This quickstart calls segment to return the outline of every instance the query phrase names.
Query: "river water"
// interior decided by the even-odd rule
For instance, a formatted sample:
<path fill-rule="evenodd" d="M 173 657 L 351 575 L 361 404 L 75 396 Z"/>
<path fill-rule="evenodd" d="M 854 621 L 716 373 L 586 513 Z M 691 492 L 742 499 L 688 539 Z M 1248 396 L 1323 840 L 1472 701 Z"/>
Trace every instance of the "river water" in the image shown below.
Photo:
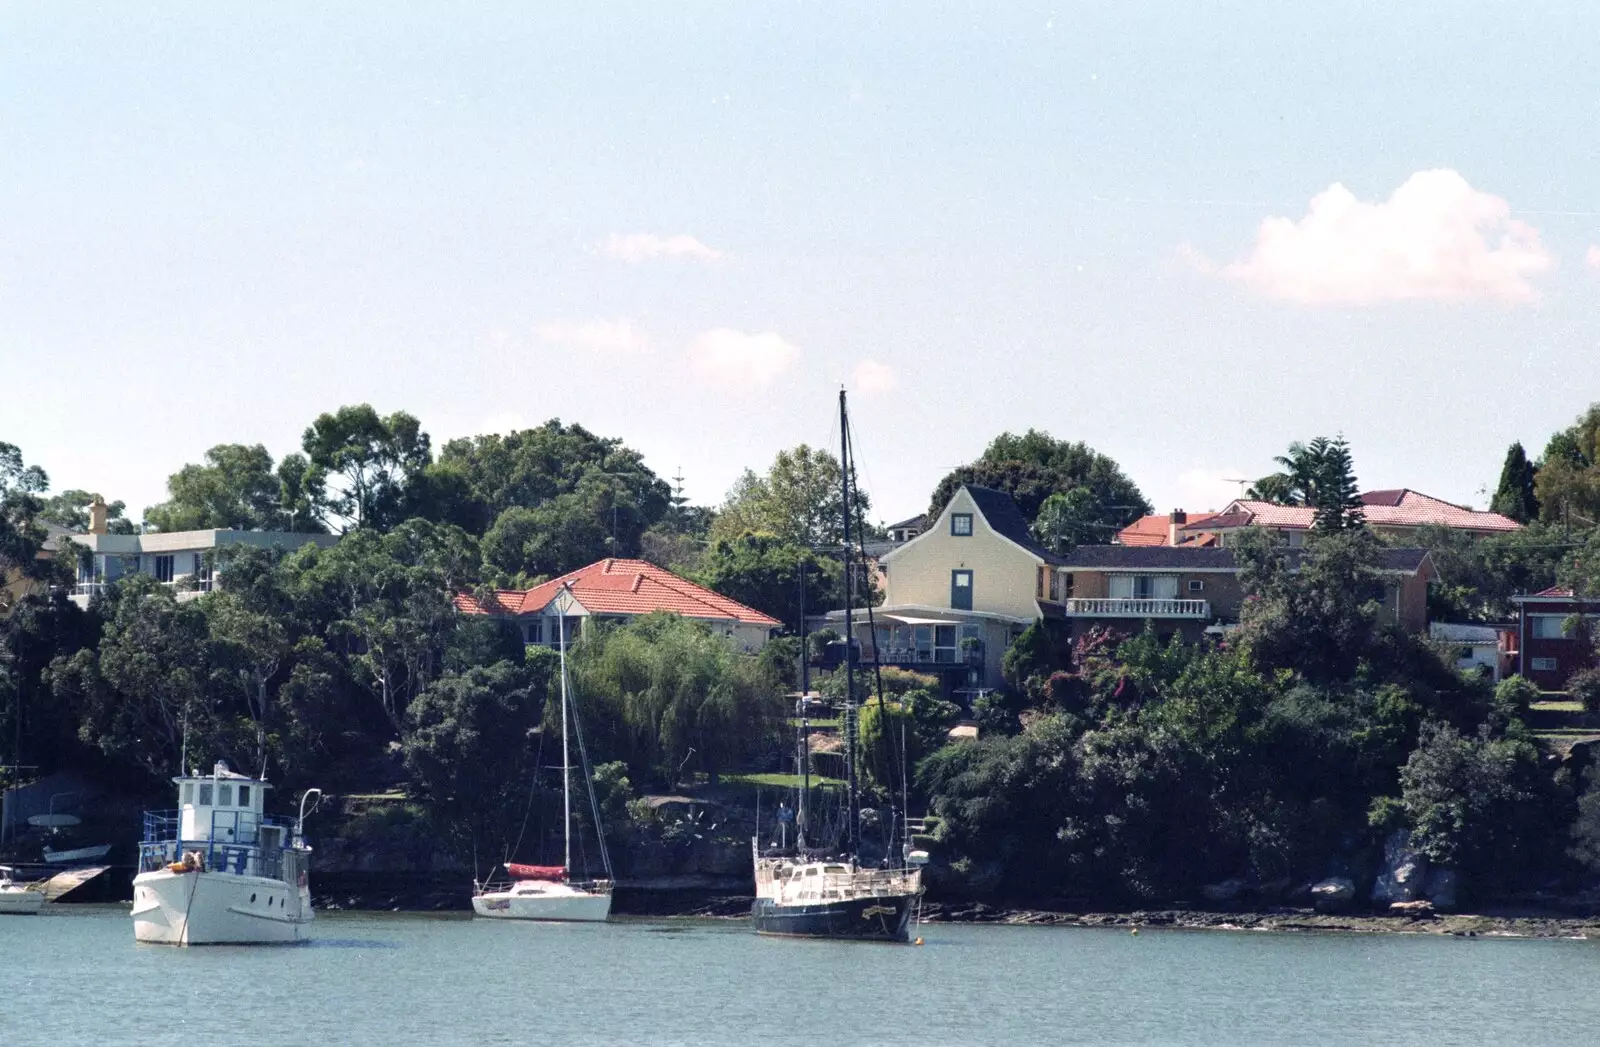
<path fill-rule="evenodd" d="M 64 906 L 38 917 L 0 917 L 0 1046 L 268 1045 L 653 1044 L 739 1045 L 962 1044 L 1430 1044 L 1594 1044 L 1600 1041 L 1600 943 L 1398 935 L 1325 935 L 1203 931 L 924 926 L 924 947 L 758 939 L 742 922 L 678 921 L 575 925 L 500 923 L 455 916 L 330 914 L 319 917 L 311 944 L 271 948 L 138 946 L 124 907 Z"/>

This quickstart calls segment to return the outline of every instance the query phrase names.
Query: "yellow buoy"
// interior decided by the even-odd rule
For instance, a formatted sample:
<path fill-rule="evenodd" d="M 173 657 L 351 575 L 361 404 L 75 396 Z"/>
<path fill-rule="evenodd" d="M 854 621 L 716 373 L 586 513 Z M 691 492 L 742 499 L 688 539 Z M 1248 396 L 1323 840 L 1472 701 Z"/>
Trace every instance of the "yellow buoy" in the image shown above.
<path fill-rule="evenodd" d="M 921 946 L 924 944 L 924 940 L 920 937 L 916 937 L 913 944 L 917 946 Z"/>

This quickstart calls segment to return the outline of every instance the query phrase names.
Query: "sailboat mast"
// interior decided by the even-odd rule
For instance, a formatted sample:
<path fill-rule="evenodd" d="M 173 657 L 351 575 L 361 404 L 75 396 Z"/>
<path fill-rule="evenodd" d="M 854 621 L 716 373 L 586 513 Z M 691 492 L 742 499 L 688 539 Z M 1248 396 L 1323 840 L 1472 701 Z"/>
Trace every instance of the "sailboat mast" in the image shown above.
<path fill-rule="evenodd" d="M 848 847 L 852 858 L 859 853 L 859 801 L 855 753 L 857 728 L 855 712 L 854 679 L 855 666 L 852 610 L 854 587 L 851 535 L 851 492 L 849 456 L 848 418 L 845 389 L 841 389 L 839 397 L 841 448 L 840 462 L 843 517 L 844 630 L 846 683 L 844 717 L 848 805 Z"/>
<path fill-rule="evenodd" d="M 806 849 L 806 815 L 810 784 L 808 699 L 809 691 L 809 657 L 806 612 L 806 575 L 808 564 L 803 557 L 799 562 L 800 624 L 800 673 L 801 691 L 799 717 L 799 736 L 797 750 L 798 771 L 802 780 L 797 806 L 796 829 L 796 853 L 803 856 Z"/>
<path fill-rule="evenodd" d="M 564 868 L 570 878 L 571 872 L 571 821 L 570 766 L 568 734 L 568 681 L 566 659 L 566 646 L 564 623 L 566 606 L 559 606 L 558 611 L 558 634 L 561 686 L 562 761 L 563 777 L 564 832 Z"/>

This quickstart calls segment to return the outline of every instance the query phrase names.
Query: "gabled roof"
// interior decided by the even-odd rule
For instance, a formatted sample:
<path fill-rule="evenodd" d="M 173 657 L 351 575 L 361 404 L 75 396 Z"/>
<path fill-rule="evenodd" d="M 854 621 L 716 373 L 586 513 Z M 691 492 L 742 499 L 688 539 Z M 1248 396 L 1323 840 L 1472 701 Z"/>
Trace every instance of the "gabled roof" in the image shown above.
<path fill-rule="evenodd" d="M 1164 571 L 1201 573 L 1237 571 L 1234 550 L 1227 548 L 1195 548 L 1187 546 L 1132 547 L 1124 546 L 1081 546 L 1071 554 L 1064 566 L 1073 571 Z M 1378 569 L 1386 573 L 1417 574 L 1429 558 L 1428 550 L 1419 548 L 1393 548 L 1381 550 L 1378 559 Z M 1300 549 L 1285 549 L 1284 554 L 1291 569 L 1297 568 L 1305 552 Z"/>
<path fill-rule="evenodd" d="M 1036 542 L 1032 535 L 1030 526 L 1011 496 L 1003 492 L 985 487 L 967 484 L 963 486 L 990 527 L 999 534 L 1050 564 L 1057 565 L 1065 563 L 1063 559 Z"/>
<path fill-rule="evenodd" d="M 657 611 L 668 611 L 687 617 L 777 627 L 780 621 L 643 560 L 605 559 L 525 591 L 497 590 L 483 602 L 467 592 L 454 596 L 456 609 L 468 614 L 520 615 L 541 613 L 565 584 L 570 586 L 575 600 L 592 615 L 642 615 Z"/>
<path fill-rule="evenodd" d="M 1152 514 L 1140 518 L 1117 532 L 1115 543 L 1128 546 L 1148 546 L 1165 545 L 1169 544 L 1170 514 Z M 1186 523 L 1179 525 L 1180 544 L 1198 543 L 1204 545 L 1215 544 L 1215 537 L 1206 533 L 1200 526 L 1221 515 L 1213 512 L 1189 514 Z"/>
<path fill-rule="evenodd" d="M 1501 514 L 1474 510 L 1408 489 L 1401 488 L 1367 492 L 1361 495 L 1365 518 L 1369 525 L 1380 527 L 1410 527 L 1433 525 L 1483 532 L 1505 532 L 1519 530 L 1522 525 Z M 1277 529 L 1309 529 L 1314 522 L 1315 510 L 1307 506 L 1287 506 L 1258 500 L 1240 499 L 1229 504 L 1221 515 L 1207 521 L 1204 530 L 1222 530 L 1254 525 Z M 1199 530 L 1193 524 L 1183 530 Z"/>
<path fill-rule="evenodd" d="M 895 523 L 887 525 L 885 529 L 890 531 L 911 528 L 922 530 L 926 527 L 928 522 L 925 514 L 919 514 L 915 516 Z"/>

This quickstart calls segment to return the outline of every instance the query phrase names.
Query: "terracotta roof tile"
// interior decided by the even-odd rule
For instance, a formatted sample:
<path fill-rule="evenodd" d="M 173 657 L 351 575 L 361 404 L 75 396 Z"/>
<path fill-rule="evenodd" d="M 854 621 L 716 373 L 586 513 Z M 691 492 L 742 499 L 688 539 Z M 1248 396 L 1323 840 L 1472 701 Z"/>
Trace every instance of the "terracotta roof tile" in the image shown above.
<path fill-rule="evenodd" d="M 1497 533 L 1519 530 L 1521 525 L 1501 514 L 1474 510 L 1408 489 L 1393 489 L 1363 493 L 1362 498 L 1365 517 L 1369 525 L 1380 527 L 1414 527 L 1426 525 L 1439 525 L 1466 530 Z M 1209 527 L 1221 529 L 1246 526 L 1252 524 L 1277 529 L 1310 529 L 1316 512 L 1307 506 L 1287 506 L 1261 501 L 1241 499 L 1230 504 L 1219 518 L 1208 521 Z"/>
<path fill-rule="evenodd" d="M 1170 514 L 1153 514 L 1142 517 L 1119 531 L 1115 543 L 1127 546 L 1148 546 L 1167 545 L 1169 537 Z M 1220 515 L 1212 512 L 1189 514 L 1186 524 L 1180 525 L 1180 533 L 1191 529 L 1198 530 L 1200 526 Z M 1192 544 L 1181 540 L 1179 544 Z M 1216 541 L 1212 535 L 1211 542 Z"/>
<path fill-rule="evenodd" d="M 605 559 L 525 591 L 503 590 L 495 592 L 485 606 L 469 594 L 459 594 L 453 599 L 457 608 L 467 614 L 528 614 L 541 612 L 553 600 L 564 584 L 569 584 L 576 600 L 592 614 L 641 615 L 664 609 L 691 618 L 736 621 L 773 627 L 781 625 L 777 620 L 643 560 Z"/>

